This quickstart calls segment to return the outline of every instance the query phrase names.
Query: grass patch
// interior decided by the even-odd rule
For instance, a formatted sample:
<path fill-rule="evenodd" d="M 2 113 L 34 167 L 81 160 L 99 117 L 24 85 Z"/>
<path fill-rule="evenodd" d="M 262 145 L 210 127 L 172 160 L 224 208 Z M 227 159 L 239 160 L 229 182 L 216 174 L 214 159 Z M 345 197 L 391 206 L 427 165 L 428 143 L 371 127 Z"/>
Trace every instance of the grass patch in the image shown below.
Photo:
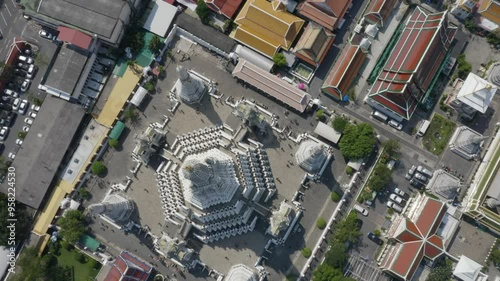
<path fill-rule="evenodd" d="M 453 133 L 455 128 L 455 123 L 438 114 L 435 114 L 431 122 L 427 132 L 423 138 L 423 145 L 427 150 L 436 155 L 440 155 L 444 150 L 448 143 L 449 139 Z"/>
<path fill-rule="evenodd" d="M 83 281 L 94 280 L 100 270 L 92 268 L 91 263 L 81 263 L 77 261 L 75 257 L 78 253 L 76 249 L 69 251 L 62 247 L 60 248 L 60 254 L 57 258 L 58 262 L 58 265 L 63 266 L 68 266 L 74 270 L 74 281 Z M 90 257 L 85 257 L 88 259 Z"/>

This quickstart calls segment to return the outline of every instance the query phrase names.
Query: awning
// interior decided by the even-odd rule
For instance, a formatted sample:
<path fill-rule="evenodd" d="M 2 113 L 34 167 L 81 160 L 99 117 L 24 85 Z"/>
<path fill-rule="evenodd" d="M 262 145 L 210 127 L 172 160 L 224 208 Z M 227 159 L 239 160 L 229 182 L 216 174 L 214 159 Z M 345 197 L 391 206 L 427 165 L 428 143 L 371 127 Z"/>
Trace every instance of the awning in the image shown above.
<path fill-rule="evenodd" d="M 125 127 L 125 125 L 123 122 L 119 121 L 117 121 L 117 122 L 110 133 L 109 137 L 112 139 L 118 140 L 118 139 L 123 131 Z"/>
<path fill-rule="evenodd" d="M 80 31 L 74 29 L 61 26 L 58 27 L 59 34 L 57 38 L 57 40 L 70 43 L 71 44 L 87 50 L 88 50 L 90 46 L 92 41 L 92 37 Z"/>
<path fill-rule="evenodd" d="M 341 133 L 335 130 L 331 127 L 325 123 L 319 122 L 317 126 L 314 131 L 316 134 L 330 141 L 335 144 L 337 144 L 339 140 L 342 135 Z"/>
<path fill-rule="evenodd" d="M 139 87 L 135 93 L 132 98 L 131 103 L 138 107 L 139 107 L 142 101 L 148 92 L 145 88 L 141 87 Z"/>

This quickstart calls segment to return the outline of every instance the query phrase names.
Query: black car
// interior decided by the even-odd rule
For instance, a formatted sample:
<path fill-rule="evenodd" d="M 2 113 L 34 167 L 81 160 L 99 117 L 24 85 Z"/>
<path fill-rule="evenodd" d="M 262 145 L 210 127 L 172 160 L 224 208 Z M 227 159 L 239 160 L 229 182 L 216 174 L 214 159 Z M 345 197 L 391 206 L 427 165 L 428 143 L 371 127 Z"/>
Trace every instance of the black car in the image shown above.
<path fill-rule="evenodd" d="M 23 71 L 15 71 L 15 75 L 23 78 L 26 77 L 27 74 Z"/>
<path fill-rule="evenodd" d="M 12 110 L 12 106 L 9 104 L 2 102 L 0 102 L 0 109 L 4 109 L 5 110 L 10 111 Z"/>
<path fill-rule="evenodd" d="M 424 188 L 425 185 L 421 182 L 414 178 L 413 177 L 410 181 L 410 185 L 418 189 L 420 189 Z"/>
<path fill-rule="evenodd" d="M 379 245 L 382 245 L 383 243 L 383 241 L 373 233 L 371 232 L 369 232 L 367 236 L 368 238 L 374 242 Z"/>
<path fill-rule="evenodd" d="M 1 99 L 3 101 L 10 104 L 16 99 L 10 96 L 4 95 L 6 96 L 2 96 Z"/>

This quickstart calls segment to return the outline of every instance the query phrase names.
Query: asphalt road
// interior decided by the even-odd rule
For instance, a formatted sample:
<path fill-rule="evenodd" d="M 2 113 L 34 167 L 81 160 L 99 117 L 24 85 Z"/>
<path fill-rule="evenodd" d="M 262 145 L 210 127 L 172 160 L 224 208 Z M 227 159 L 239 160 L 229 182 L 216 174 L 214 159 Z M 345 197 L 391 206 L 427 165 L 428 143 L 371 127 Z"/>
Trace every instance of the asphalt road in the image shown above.
<path fill-rule="evenodd" d="M 3 61 L 5 59 L 10 45 L 13 41 L 14 37 L 18 36 L 21 34 L 26 22 L 26 21 L 22 16 L 22 10 L 18 9 L 16 3 L 12 0 L 6 0 L 4 1 L 0 1 L 1 4 L 0 9 L 0 32 L 3 36 L 3 38 L 0 42 L 0 57 Z"/>

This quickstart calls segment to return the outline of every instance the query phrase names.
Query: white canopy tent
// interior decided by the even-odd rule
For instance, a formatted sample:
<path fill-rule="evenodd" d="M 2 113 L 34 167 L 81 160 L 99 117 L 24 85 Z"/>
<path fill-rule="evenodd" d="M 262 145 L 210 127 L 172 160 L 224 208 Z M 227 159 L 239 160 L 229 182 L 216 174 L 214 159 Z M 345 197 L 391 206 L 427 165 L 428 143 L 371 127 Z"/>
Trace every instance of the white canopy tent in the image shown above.
<path fill-rule="evenodd" d="M 334 143 L 335 144 L 337 144 L 342 134 L 334 129 L 330 126 L 324 123 L 321 122 L 320 121 L 314 131 L 316 134 Z"/>
<path fill-rule="evenodd" d="M 141 87 L 139 87 L 133 96 L 130 102 L 136 106 L 139 107 L 142 102 L 144 98 L 148 92 L 145 88 Z"/>

